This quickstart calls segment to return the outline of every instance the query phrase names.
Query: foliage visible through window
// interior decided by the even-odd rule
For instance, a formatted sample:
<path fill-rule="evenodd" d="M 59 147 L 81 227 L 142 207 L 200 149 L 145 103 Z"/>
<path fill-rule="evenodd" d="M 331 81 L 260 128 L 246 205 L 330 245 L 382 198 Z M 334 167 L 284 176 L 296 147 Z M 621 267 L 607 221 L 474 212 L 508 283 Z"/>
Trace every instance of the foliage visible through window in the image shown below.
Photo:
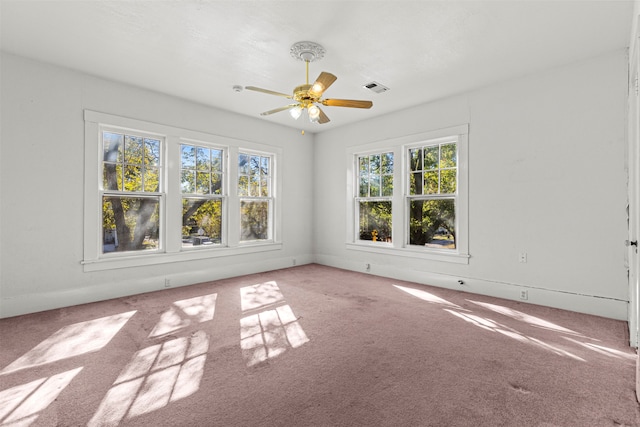
<path fill-rule="evenodd" d="M 102 167 L 102 253 L 159 249 L 159 239 L 161 172 L 161 143 L 160 139 L 107 131 L 102 131 L 103 158 Z"/>
<path fill-rule="evenodd" d="M 392 207 L 394 160 L 392 152 L 388 153 L 379 153 L 358 157 L 358 173 L 359 177 L 357 204 L 359 215 L 359 225 L 358 234 L 359 240 L 363 240 L 375 242 L 392 242 Z"/>
<path fill-rule="evenodd" d="M 408 183 L 409 195 L 408 199 L 409 221 L 409 244 L 444 249 L 456 249 L 456 219 L 457 169 L 457 145 L 454 141 L 437 144 L 412 148 L 408 149 L 409 169 Z"/>
<path fill-rule="evenodd" d="M 182 197 L 182 247 L 203 247 L 222 243 L 223 201 L 223 150 L 209 147 L 182 144 L 180 148 L 181 156 L 181 168 L 180 172 Z"/>
<path fill-rule="evenodd" d="M 272 183 L 271 157 L 262 155 L 240 152 L 238 156 L 238 196 L 240 196 L 240 242 L 267 240 L 271 239 Z"/>

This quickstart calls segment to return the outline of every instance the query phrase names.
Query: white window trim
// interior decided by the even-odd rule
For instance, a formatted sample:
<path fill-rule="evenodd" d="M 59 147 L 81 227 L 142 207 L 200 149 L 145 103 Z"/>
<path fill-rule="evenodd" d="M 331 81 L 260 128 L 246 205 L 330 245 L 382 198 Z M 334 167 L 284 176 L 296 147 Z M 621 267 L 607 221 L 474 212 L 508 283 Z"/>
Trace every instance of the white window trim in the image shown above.
<path fill-rule="evenodd" d="M 238 196 L 237 187 L 235 188 L 233 202 L 237 209 L 237 213 L 236 217 L 238 220 L 237 229 L 239 233 L 237 237 L 239 246 L 249 246 L 257 244 L 270 243 L 275 241 L 274 231 L 280 228 L 276 226 L 276 218 L 275 214 L 276 210 L 275 203 L 278 191 L 275 184 L 275 177 L 274 173 L 277 169 L 275 168 L 276 156 L 271 152 L 262 151 L 250 148 L 246 148 L 240 147 L 235 155 L 235 179 L 238 180 L 238 157 L 240 153 L 265 157 L 269 157 L 270 161 L 270 196 Z M 241 215 L 240 210 L 240 205 L 242 200 L 265 200 L 269 201 L 269 218 L 268 229 L 269 238 L 264 240 L 253 240 L 243 241 L 239 240 L 241 227 L 240 219 Z"/>
<path fill-rule="evenodd" d="M 354 153 L 353 160 L 355 162 L 354 169 L 356 175 L 354 183 L 354 199 L 352 202 L 354 209 L 353 219 L 354 217 L 354 241 L 362 245 L 370 245 L 373 247 L 392 247 L 392 243 L 386 242 L 375 242 L 367 240 L 363 240 L 359 239 L 359 225 L 360 209 L 358 204 L 363 201 L 369 201 L 373 202 L 378 201 L 391 201 L 393 206 L 394 196 L 399 189 L 395 187 L 396 171 L 396 153 L 392 150 L 368 150 L 370 151 Z M 359 196 L 359 171 L 358 158 L 361 157 L 381 154 L 392 153 L 394 157 L 394 171 L 393 176 L 394 181 L 393 196 L 383 196 L 363 197 Z M 393 224 L 392 222 L 392 236 L 394 235 Z M 382 180 L 380 185 L 382 186 Z"/>
<path fill-rule="evenodd" d="M 215 248 L 227 247 L 228 236 L 227 221 L 224 220 L 229 217 L 228 209 L 229 197 L 228 199 L 229 183 L 228 171 L 229 167 L 229 160 L 228 147 L 217 144 L 213 144 L 210 142 L 185 138 L 181 138 L 178 147 L 178 151 L 183 144 L 198 147 L 204 147 L 223 151 L 223 172 L 223 182 L 221 194 L 209 194 L 205 195 L 191 194 L 183 194 L 180 185 L 180 176 L 173 178 L 178 180 L 178 190 L 180 194 L 181 203 L 183 198 L 200 198 L 210 200 L 220 200 L 222 204 L 222 213 L 223 219 L 221 232 L 222 236 L 221 243 L 212 247 Z M 181 250 L 186 251 L 199 251 L 209 249 L 205 247 L 184 247 L 180 244 Z M 178 152 L 179 159 L 181 155 L 181 151 Z M 181 174 L 181 164 L 178 168 Z M 176 236 L 171 237 L 175 239 Z"/>
<path fill-rule="evenodd" d="M 346 154 L 347 176 L 346 207 L 347 205 L 346 248 L 351 250 L 454 263 L 469 264 L 468 189 L 468 142 L 469 124 L 456 126 L 365 144 L 348 148 Z M 452 136 L 458 136 L 458 190 L 456 212 L 456 227 L 458 231 L 457 248 L 453 250 L 415 247 L 407 244 L 408 225 L 406 218 L 406 194 L 408 194 L 406 174 L 408 166 L 406 156 L 408 146 Z M 354 195 L 358 187 L 356 160 L 358 156 L 379 152 L 394 152 L 394 183 L 392 227 L 393 231 L 392 244 L 385 244 L 357 240 L 358 221 Z"/>
<path fill-rule="evenodd" d="M 84 110 L 85 128 L 84 226 L 83 270 L 87 272 L 223 257 L 282 249 L 281 234 L 281 200 L 280 196 L 281 182 L 277 161 L 282 155 L 282 148 L 150 122 L 88 110 Z M 164 185 L 163 189 L 165 208 L 161 217 L 160 229 L 164 239 L 160 249 L 151 253 L 132 253 L 103 256 L 101 249 L 100 187 L 102 154 L 100 132 L 103 127 L 126 130 L 163 137 Z M 192 250 L 182 248 L 180 227 L 173 226 L 182 222 L 180 178 L 179 149 L 181 142 L 204 142 L 224 149 L 226 156 L 225 194 L 229 197 L 223 214 L 228 218 L 222 229 L 227 238 L 226 245 Z M 237 153 L 244 150 L 272 155 L 273 213 L 273 240 L 239 244 L 238 239 L 240 226 L 239 221 L 239 205 L 233 195 L 237 178 Z"/>

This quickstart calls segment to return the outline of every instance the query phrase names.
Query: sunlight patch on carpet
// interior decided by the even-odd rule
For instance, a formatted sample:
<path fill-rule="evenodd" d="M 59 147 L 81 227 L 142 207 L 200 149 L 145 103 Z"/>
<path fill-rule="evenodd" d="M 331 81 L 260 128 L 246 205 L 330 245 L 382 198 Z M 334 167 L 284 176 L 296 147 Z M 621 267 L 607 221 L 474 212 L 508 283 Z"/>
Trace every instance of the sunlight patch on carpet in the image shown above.
<path fill-rule="evenodd" d="M 392 285 L 396 288 L 425 301 L 432 303 L 440 304 L 459 309 L 463 309 L 458 305 L 450 302 L 444 299 L 425 291 L 412 288 L 395 285 Z"/>
<path fill-rule="evenodd" d="M 209 336 L 203 331 L 197 331 L 189 337 L 178 338 L 145 348 L 135 353 L 131 360 L 118 377 L 104 398 L 88 426 L 117 426 L 125 418 L 130 419 L 162 408 L 173 402 L 186 398 L 199 390 L 209 345 Z"/>
<path fill-rule="evenodd" d="M 243 312 L 275 304 L 284 302 L 284 297 L 275 281 L 271 281 L 246 287 L 240 288 L 241 300 L 241 307 Z"/>
<path fill-rule="evenodd" d="M 270 307 L 257 313 L 246 315 L 240 320 L 241 332 L 241 347 L 244 359 L 249 367 L 278 356 L 291 348 L 297 348 L 310 341 L 298 321 L 290 306 L 285 303 L 284 297 L 275 282 L 267 282 L 262 284 L 246 287 L 240 289 L 243 312 Z M 277 303 L 282 305 L 274 307 Z"/>
<path fill-rule="evenodd" d="M 636 361 L 636 354 L 630 353 L 626 353 L 619 350 L 614 349 L 604 346 L 591 343 L 580 342 L 580 341 L 566 337 L 562 337 L 567 340 L 586 348 L 595 352 L 612 358 L 619 359 L 626 359 L 632 361 Z"/>
<path fill-rule="evenodd" d="M 65 326 L 43 341 L 31 350 L 0 371 L 0 375 L 57 361 L 97 351 L 107 345 L 110 341 L 137 311 L 128 312 Z"/>
<path fill-rule="evenodd" d="M 28 426 L 35 422 L 40 412 L 45 410 L 69 384 L 73 379 L 83 368 L 81 367 L 46 378 L 41 378 L 32 382 L 14 387 L 0 392 L 0 426 Z"/>
<path fill-rule="evenodd" d="M 565 350 L 547 343 L 543 341 L 526 335 L 512 328 L 489 319 L 479 316 L 464 313 L 460 313 L 449 309 L 444 309 L 453 315 L 481 328 L 492 332 L 496 332 L 520 342 L 532 345 L 563 357 L 568 357 L 575 360 L 586 362 L 586 360 Z"/>
<path fill-rule="evenodd" d="M 217 295 L 216 293 L 173 302 L 170 308 L 162 314 L 160 320 L 151 332 L 149 338 L 159 337 L 179 330 L 187 327 L 193 323 L 201 323 L 212 320 L 214 316 Z"/>
<path fill-rule="evenodd" d="M 513 319 L 527 323 L 533 326 L 563 333 L 568 334 L 582 336 L 582 334 L 537 317 L 503 306 L 482 302 L 467 300 L 472 303 L 509 317 Z"/>

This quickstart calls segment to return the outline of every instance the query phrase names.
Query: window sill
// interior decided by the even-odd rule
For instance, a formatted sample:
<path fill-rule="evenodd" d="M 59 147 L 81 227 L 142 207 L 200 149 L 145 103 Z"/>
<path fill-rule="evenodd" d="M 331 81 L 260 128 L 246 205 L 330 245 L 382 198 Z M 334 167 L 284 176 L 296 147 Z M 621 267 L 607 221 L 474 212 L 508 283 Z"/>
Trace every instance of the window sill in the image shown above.
<path fill-rule="evenodd" d="M 448 253 L 436 250 L 424 250 L 408 248 L 400 248 L 392 247 L 388 244 L 375 245 L 367 244 L 347 243 L 345 248 L 352 250 L 376 253 L 387 255 L 415 258 L 420 259 L 462 264 L 468 264 L 469 262 L 470 255 L 453 252 L 454 253 Z"/>
<path fill-rule="evenodd" d="M 92 260 L 85 260 L 81 261 L 84 272 L 102 271 L 115 269 L 148 266 L 160 264 L 198 260 L 271 251 L 282 250 L 282 243 L 266 243 L 264 244 L 255 244 L 249 245 L 245 244 L 240 247 L 229 248 L 225 247 L 189 250 L 173 253 L 164 253 L 146 254 L 123 256 L 117 256 Z"/>

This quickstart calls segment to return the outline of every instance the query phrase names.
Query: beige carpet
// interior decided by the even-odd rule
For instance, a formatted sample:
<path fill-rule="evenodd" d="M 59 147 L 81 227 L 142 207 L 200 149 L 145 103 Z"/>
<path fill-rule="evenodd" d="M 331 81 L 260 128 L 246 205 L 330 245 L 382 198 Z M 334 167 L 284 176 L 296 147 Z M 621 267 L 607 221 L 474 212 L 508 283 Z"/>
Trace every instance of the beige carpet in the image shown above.
<path fill-rule="evenodd" d="M 0 320 L 0 426 L 559 426 L 638 426 L 638 406 L 634 396 L 635 350 L 628 348 L 625 322 L 436 288 L 314 265 L 287 269 Z"/>

